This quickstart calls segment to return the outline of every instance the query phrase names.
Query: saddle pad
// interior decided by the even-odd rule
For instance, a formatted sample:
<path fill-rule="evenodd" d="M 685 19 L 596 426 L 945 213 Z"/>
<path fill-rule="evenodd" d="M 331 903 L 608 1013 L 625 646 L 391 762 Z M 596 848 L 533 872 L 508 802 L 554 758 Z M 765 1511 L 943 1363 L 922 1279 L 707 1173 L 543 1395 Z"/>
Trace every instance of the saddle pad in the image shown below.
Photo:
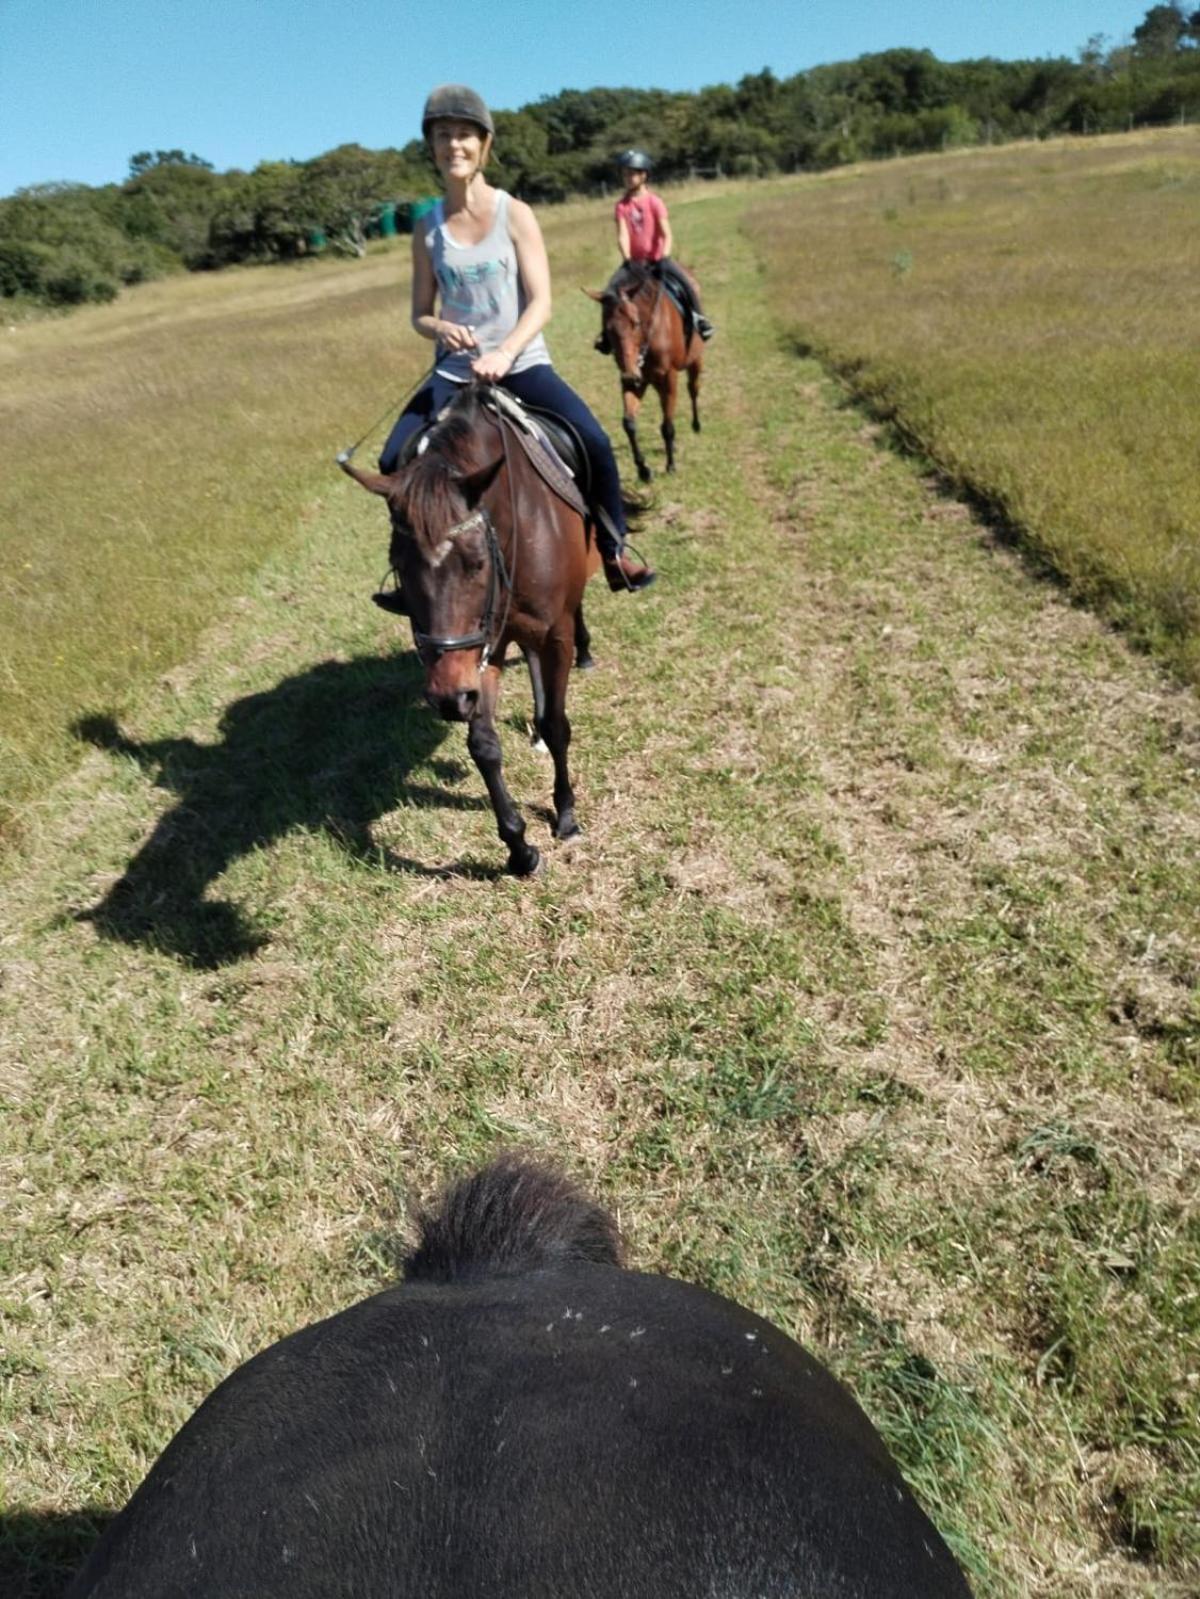
<path fill-rule="evenodd" d="M 502 422 L 507 424 L 509 435 L 517 440 L 531 464 L 548 487 L 571 508 L 587 519 L 589 512 L 577 485 L 537 428 L 535 421 L 515 398 L 497 386 L 487 394 L 485 403 L 492 405 Z"/>

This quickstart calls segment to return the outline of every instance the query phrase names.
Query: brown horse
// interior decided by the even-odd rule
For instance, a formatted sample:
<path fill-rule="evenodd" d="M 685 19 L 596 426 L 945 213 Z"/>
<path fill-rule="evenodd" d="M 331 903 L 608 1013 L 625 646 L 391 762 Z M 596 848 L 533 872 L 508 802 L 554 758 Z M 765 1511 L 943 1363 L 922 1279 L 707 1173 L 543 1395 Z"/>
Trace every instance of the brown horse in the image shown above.
<path fill-rule="evenodd" d="M 471 385 L 455 398 L 427 437 L 422 451 L 392 474 L 370 473 L 342 460 L 343 468 L 367 489 L 386 498 L 392 521 L 391 563 L 400 575 L 415 642 L 425 669 L 425 698 L 444 719 L 468 723 L 467 746 L 485 782 L 514 876 L 529 876 L 540 868 L 540 852 L 525 841 L 525 824 L 505 785 L 495 715 L 506 651 L 513 642 L 525 652 L 533 682 L 536 730 L 554 758 L 554 836 L 565 840 L 579 832 L 566 757 L 572 731 L 565 712 L 568 680 L 580 631 L 583 590 L 600 561 L 582 505 L 567 485 L 550 486 L 557 474 L 540 471 L 518 431 L 483 385 Z"/>
<path fill-rule="evenodd" d="M 653 475 L 638 445 L 637 416 L 647 385 L 652 385 L 659 394 L 663 416 L 661 430 L 666 452 L 666 471 L 675 471 L 674 443 L 678 372 L 687 369 L 693 432 L 700 432 L 698 401 L 704 346 L 698 333 L 686 329 L 683 316 L 660 276 L 646 263 L 627 262 L 605 291 L 584 290 L 603 307 L 603 329 L 620 373 L 624 408 L 623 422 L 641 482 L 648 482 Z"/>

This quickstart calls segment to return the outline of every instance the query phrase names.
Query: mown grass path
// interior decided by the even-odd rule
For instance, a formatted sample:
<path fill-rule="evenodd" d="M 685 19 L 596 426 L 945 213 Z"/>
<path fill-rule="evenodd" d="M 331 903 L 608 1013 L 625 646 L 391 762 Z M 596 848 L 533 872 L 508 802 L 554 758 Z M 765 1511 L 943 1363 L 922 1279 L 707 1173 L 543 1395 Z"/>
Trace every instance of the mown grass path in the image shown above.
<path fill-rule="evenodd" d="M 366 603 L 385 541 L 379 504 L 337 480 L 218 628 L 118 725 L 97 714 L 80 731 L 95 746 L 31 817 L 24 854 L 5 867 L 0 983 L 5 1378 L 0 1423 L 9 1458 L 1 1568 L 17 1593 L 51 1594 L 96 1515 L 119 1502 L 167 1437 L 219 1377 L 270 1339 L 386 1281 L 404 1205 L 449 1169 L 514 1140 L 565 1159 L 616 1205 L 639 1264 L 701 1280 L 776 1319 L 822 1353 L 858 1392 L 985 1596 L 1193 1593 L 1197 1470 L 1196 1030 L 1200 728 L 1196 701 L 1040 583 L 882 442 L 818 371 L 781 350 L 733 198 L 675 208 L 721 333 L 711 353 L 701 438 L 684 435 L 680 477 L 656 483 L 644 541 L 664 577 L 637 601 L 594 592 L 590 615 L 602 669 L 573 685 L 574 758 L 585 836 L 531 885 L 496 876 L 503 853 L 460 732 L 431 720 L 397 629 Z M 595 310 L 572 290 L 606 270 L 596 233 L 560 250 L 554 345 L 564 372 L 616 423 L 614 373 L 588 350 Z M 506 699 L 510 786 L 547 844 L 548 764 L 524 745 L 525 686 L 515 672 Z"/>

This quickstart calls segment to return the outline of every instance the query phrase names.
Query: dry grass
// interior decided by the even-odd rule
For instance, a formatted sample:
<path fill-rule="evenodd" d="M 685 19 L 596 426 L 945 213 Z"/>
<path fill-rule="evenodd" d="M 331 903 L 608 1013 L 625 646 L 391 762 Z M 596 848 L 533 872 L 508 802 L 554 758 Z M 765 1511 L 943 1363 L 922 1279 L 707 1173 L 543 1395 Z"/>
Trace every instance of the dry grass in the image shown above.
<path fill-rule="evenodd" d="M 772 291 L 798 339 L 828 359 L 948 475 L 998 508 L 1076 591 L 1127 625 L 1193 681 L 1200 679 L 1200 481 L 1195 470 L 1195 419 L 1200 406 L 1200 369 L 1191 354 L 1200 338 L 1200 309 L 1193 289 L 1200 258 L 1195 222 L 1200 186 L 1200 138 L 1192 129 L 899 161 L 851 170 L 802 185 L 755 209 L 752 230 L 770 262 Z"/>
<path fill-rule="evenodd" d="M 115 726 L 95 699 L 83 762 L 25 817 L 25 843 L 4 868 L 0 971 L 0 1302 L 4 1315 L 0 1430 L 12 1466 L 3 1489 L 0 1571 L 16 1594 L 48 1599 L 99 1517 L 123 1498 L 170 1432 L 224 1372 L 267 1341 L 387 1279 L 407 1199 L 506 1141 L 565 1157 L 617 1208 L 639 1266 L 673 1271 L 738 1297 L 810 1342 L 862 1398 L 985 1597 L 1186 1596 L 1199 1576 L 1196 1185 L 1200 922 L 1197 701 L 1044 585 L 875 436 L 808 362 L 780 350 L 733 199 L 677 207 L 717 322 L 700 439 L 684 436 L 681 477 L 656 491 L 645 542 L 664 578 L 637 602 L 596 593 L 591 612 L 601 670 L 573 686 L 574 757 L 585 836 L 532 885 L 494 878 L 503 853 L 459 733 L 429 718 L 395 628 L 364 603 L 385 539 L 379 505 L 333 477 L 179 669 L 132 697 Z M 588 350 L 595 312 L 571 287 L 603 271 L 608 228 L 599 206 L 575 244 L 559 240 L 555 348 L 565 373 L 616 423 L 614 374 Z M 548 767 L 523 743 L 524 687 L 515 674 L 507 692 L 506 767 L 541 844 Z M 344 295 L 346 341 L 371 337 Z"/>

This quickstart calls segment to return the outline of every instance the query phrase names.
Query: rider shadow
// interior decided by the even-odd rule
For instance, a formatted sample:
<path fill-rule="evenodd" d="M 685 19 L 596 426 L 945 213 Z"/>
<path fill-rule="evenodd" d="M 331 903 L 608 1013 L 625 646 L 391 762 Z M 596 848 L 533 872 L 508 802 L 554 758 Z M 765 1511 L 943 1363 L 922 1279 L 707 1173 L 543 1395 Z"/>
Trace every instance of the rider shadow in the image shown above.
<path fill-rule="evenodd" d="M 84 1510 L 73 1512 L 52 1512 L 9 1510 L 0 1515 L 0 1591 L 9 1599 L 60 1599 L 110 1520 L 113 1512 L 104 1509 Z"/>
<path fill-rule="evenodd" d="M 131 758 L 178 798 L 100 904 L 77 914 L 108 938 L 168 953 L 198 968 L 213 969 L 251 955 L 268 941 L 234 903 L 205 899 L 206 889 L 237 859 L 298 829 L 328 833 L 351 855 L 393 871 L 432 876 L 498 876 L 500 870 L 466 864 L 438 870 L 393 854 L 373 841 L 370 825 L 399 804 L 464 809 L 486 809 L 487 800 L 409 781 L 411 770 L 430 761 L 450 730 L 419 701 L 424 676 L 414 655 L 326 662 L 228 706 L 220 720 L 221 742 L 210 746 L 186 737 L 138 742 L 127 737 L 110 715 L 81 717 L 73 731 L 87 742 Z M 438 776 L 451 781 L 465 775 L 462 763 L 432 762 Z"/>

